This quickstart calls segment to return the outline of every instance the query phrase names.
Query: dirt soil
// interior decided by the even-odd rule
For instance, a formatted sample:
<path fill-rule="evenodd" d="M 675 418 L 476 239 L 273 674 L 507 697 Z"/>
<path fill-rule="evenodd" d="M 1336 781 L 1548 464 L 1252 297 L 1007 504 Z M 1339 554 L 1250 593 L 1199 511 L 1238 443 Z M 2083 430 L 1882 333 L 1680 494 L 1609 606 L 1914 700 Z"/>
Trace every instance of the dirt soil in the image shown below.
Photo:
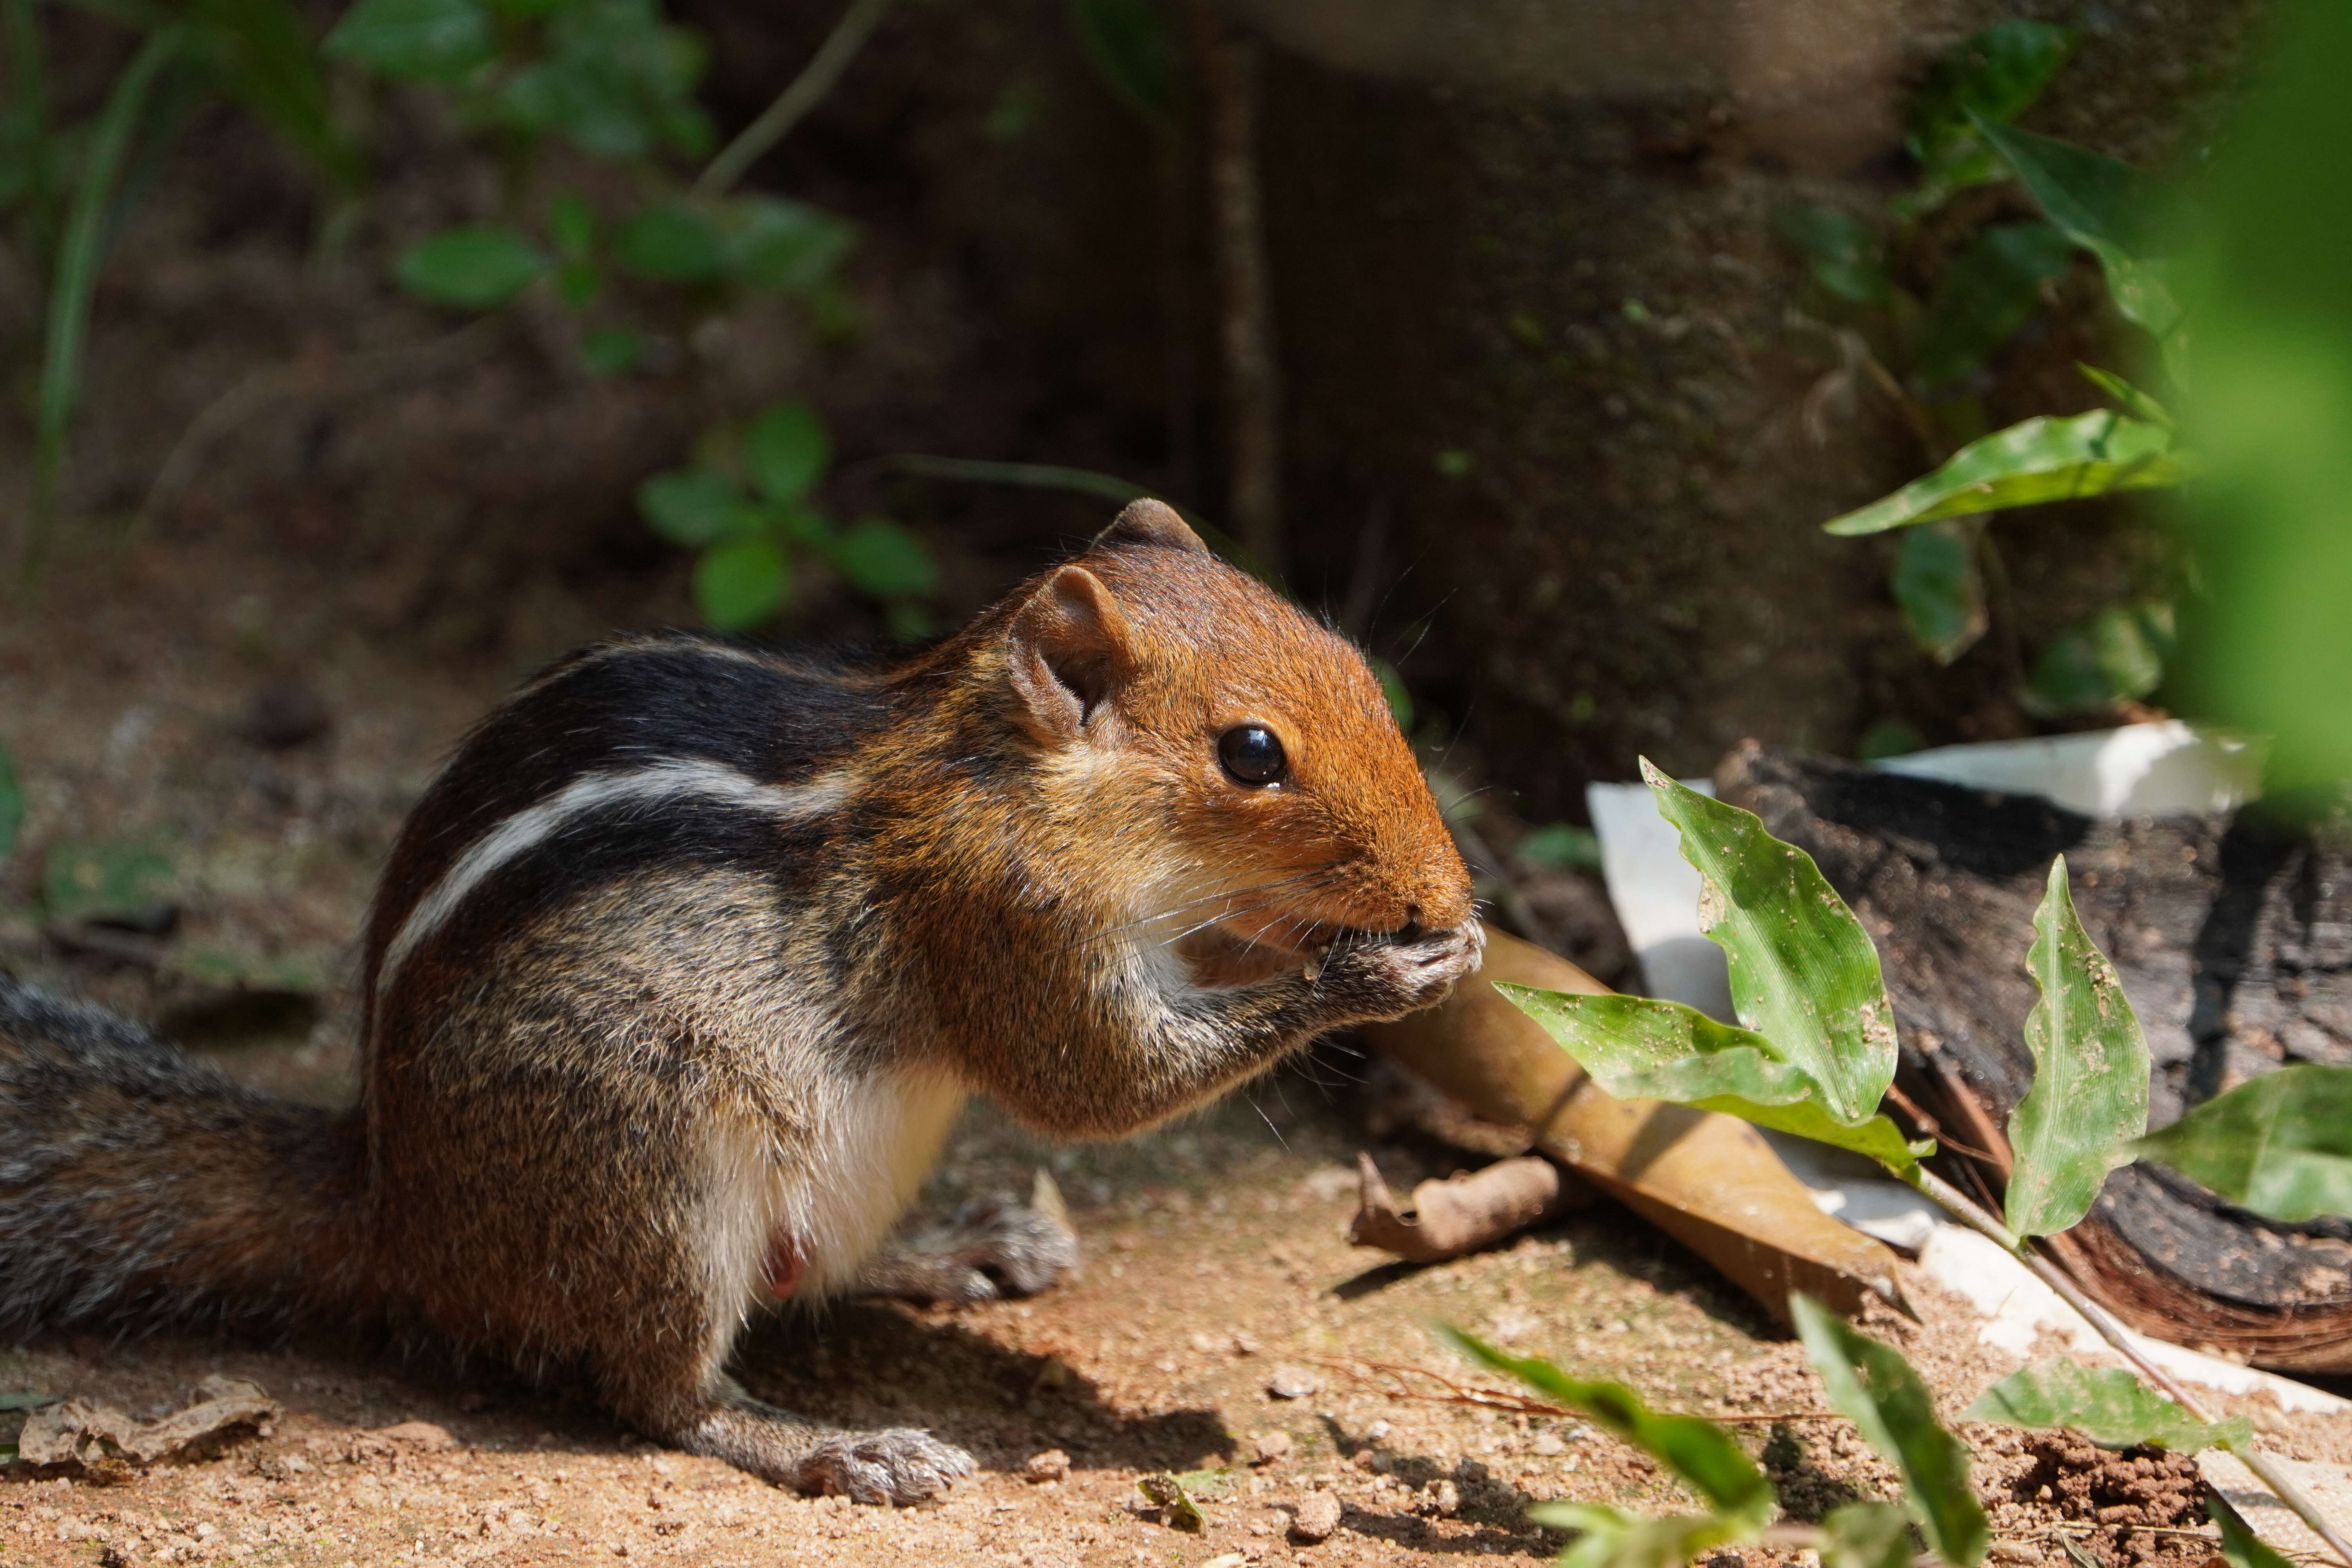
<path fill-rule="evenodd" d="M 1633 1384 L 1661 1407 L 1733 1413 L 1800 1519 L 1858 1495 L 1892 1496 L 1893 1477 L 1822 1404 L 1796 1348 L 1702 1265 L 1617 1207 L 1602 1205 L 1498 1251 L 1413 1269 L 1349 1247 L 1352 1155 L 1368 1143 L 1401 1185 L 1478 1157 L 1364 1128 L 1361 1058 L 1330 1047 L 1208 1114 L 1125 1145 L 1052 1149 L 977 1109 L 925 1194 L 919 1220 L 1055 1172 L 1085 1242 L 1082 1272 L 1036 1300 L 954 1311 L 856 1302 L 761 1326 L 744 1347 L 739 1373 L 763 1397 L 844 1424 L 921 1424 L 971 1449 L 981 1471 L 941 1503 L 896 1511 L 795 1496 L 618 1431 L 573 1388 L 527 1386 L 499 1368 L 449 1366 L 305 1331 L 269 1344 L 183 1331 L 136 1340 L 60 1332 L 0 1350 L 0 1390 L 85 1397 L 150 1417 L 184 1405 L 208 1373 L 250 1377 L 284 1405 L 280 1418 L 201 1455 L 110 1483 L 15 1465 L 0 1479 L 0 1563 L 572 1563 L 622 1558 L 679 1563 L 1433 1563 L 1470 1556 L 1542 1560 L 1561 1542 L 1525 1521 L 1528 1504 L 1552 1497 L 1669 1509 L 1688 1503 L 1648 1461 L 1586 1426 L 1409 1397 L 1373 1362 L 1465 1374 L 1427 1331 L 1442 1321 Z M 255 1081 L 321 1100 L 350 1093 L 350 945 L 377 860 L 437 757 L 515 672 L 509 662 L 426 659 L 356 623 L 299 559 L 156 536 L 69 550 L 37 603 L 0 626 L 0 716 L 29 804 L 23 843 L 0 874 L 0 962 L 160 1023 Z M 2202 1563 L 2189 1479 L 2150 1463 L 1970 1426 L 2007 1563 L 2062 1563 L 2069 1541 L 2107 1563 Z M 171 865 L 166 934 L 40 923 L 41 873 L 86 846 L 147 846 Z M 1929 1280 L 1906 1279 L 1921 1321 L 1884 1318 L 1954 1413 L 2009 1364 Z M 1227 1471 L 1198 1535 L 1160 1522 L 1135 1488 L 1139 1476 L 1202 1467 Z M 2265 1399 L 2249 1405 L 2291 1456 L 2352 1458 L 2352 1433 L 2312 1416 L 2280 1417 Z M 1296 1539 L 1293 1518 L 1313 1492 L 1339 1500 L 1339 1527 L 1320 1544 Z M 592 628 L 590 610 L 551 616 L 551 636 Z M 1061 1479 L 1031 1480 L 1035 1456 L 1066 1455 Z"/>

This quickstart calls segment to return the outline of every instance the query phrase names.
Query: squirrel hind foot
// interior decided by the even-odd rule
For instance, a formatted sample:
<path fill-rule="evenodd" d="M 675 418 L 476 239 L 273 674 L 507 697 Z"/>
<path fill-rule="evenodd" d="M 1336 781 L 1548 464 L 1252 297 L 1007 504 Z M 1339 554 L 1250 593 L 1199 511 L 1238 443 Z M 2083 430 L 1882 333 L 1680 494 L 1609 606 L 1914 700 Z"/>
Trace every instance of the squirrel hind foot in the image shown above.
<path fill-rule="evenodd" d="M 905 1506 L 936 1498 L 975 1468 L 971 1455 L 920 1430 L 902 1428 L 859 1432 L 824 1427 L 748 1397 L 735 1396 L 702 1408 L 676 1429 L 658 1435 L 685 1451 L 719 1458 L 766 1479 L 811 1494 L 841 1494 L 861 1503 Z"/>
<path fill-rule="evenodd" d="M 1076 1268 L 1079 1258 L 1078 1239 L 1065 1219 L 1042 1207 L 1003 1200 L 987 1200 L 964 1205 L 942 1226 L 884 1247 L 862 1271 L 855 1293 L 929 1303 L 968 1303 L 1037 1294 Z"/>

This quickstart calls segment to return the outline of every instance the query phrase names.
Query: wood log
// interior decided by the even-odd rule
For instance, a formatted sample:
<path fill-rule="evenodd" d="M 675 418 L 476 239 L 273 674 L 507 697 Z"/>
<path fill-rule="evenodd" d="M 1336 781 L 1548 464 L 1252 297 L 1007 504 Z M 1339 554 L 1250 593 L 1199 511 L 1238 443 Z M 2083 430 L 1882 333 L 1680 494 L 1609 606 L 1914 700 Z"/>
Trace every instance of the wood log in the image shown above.
<path fill-rule="evenodd" d="M 1896 776 L 1864 766 L 1767 750 L 1750 742 L 1728 756 L 1717 773 L 1720 796 L 1757 813 L 1771 833 L 1809 851 L 1878 944 L 1904 1046 L 1896 1085 L 1942 1124 L 1947 1175 L 1997 1199 L 2009 1163 L 2002 1128 L 2032 1080 L 2021 1026 L 2037 995 L 2023 963 L 2051 858 L 2064 854 L 2083 924 L 2118 968 L 2152 1054 L 2151 1125 L 2162 1126 L 2240 1080 L 2292 1062 L 2352 1064 L 2352 858 L 2337 820 L 2258 805 L 2231 816 L 2096 822 L 2038 799 Z M 2280 1369 L 2352 1371 L 2352 1222 L 2336 1216 L 2288 1226 L 2231 1206 L 2171 1172 L 2138 1163 L 2112 1173 L 2091 1215 L 2049 1250 L 2095 1297 L 2149 1334 Z"/>

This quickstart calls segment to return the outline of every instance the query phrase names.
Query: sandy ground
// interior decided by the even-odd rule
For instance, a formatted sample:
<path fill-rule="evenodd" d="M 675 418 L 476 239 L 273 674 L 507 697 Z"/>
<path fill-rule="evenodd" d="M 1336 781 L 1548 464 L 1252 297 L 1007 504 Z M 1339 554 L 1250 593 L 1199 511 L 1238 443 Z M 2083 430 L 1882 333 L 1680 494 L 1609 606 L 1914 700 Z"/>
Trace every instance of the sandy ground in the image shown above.
<path fill-rule="evenodd" d="M 572 1389 L 526 1386 L 499 1368 L 447 1366 L 309 1333 L 268 1345 L 184 1331 L 125 1342 L 65 1331 L 0 1348 L 0 1390 L 99 1399 L 147 1417 L 181 1405 L 209 1373 L 252 1378 L 284 1406 L 266 1429 L 109 1485 L 16 1466 L 0 1472 L 0 1563 L 233 1561 L 283 1564 L 675 1563 L 1436 1563 L 1476 1556 L 1540 1561 L 1560 1543 L 1526 1523 L 1527 1505 L 1550 1497 L 1665 1509 L 1687 1503 L 1647 1460 L 1580 1424 L 1408 1397 L 1370 1362 L 1467 1375 L 1428 1332 L 1440 1321 L 1632 1384 L 1661 1407 L 1734 1413 L 1798 1519 L 1893 1488 L 1893 1475 L 1822 1409 L 1818 1385 L 1764 1316 L 1671 1242 L 1606 1204 L 1502 1249 L 1426 1268 L 1398 1267 L 1347 1245 L 1363 1061 L 1333 1048 L 1192 1121 L 1120 1145 L 1056 1150 L 976 1109 L 923 1198 L 928 1216 L 1055 1172 L 1085 1244 L 1081 1273 L 1036 1300 L 951 1312 L 856 1302 L 764 1325 L 746 1343 L 739 1373 L 763 1397 L 845 1425 L 924 1425 L 974 1453 L 981 1471 L 941 1503 L 898 1511 L 797 1497 L 617 1431 Z M 460 667 L 415 658 L 333 598 L 257 556 L 224 592 L 216 561 L 161 538 L 69 556 L 39 605 L 0 625 L 0 727 L 28 799 L 24 843 L 0 871 L 0 960 L 208 1043 L 233 1071 L 315 1099 L 349 1091 L 348 943 L 389 835 L 444 748 L 531 656 L 594 629 L 594 616 L 548 589 L 536 641 L 500 663 Z M 2189 1482 L 2157 1465 L 1971 1426 L 2004 1563 L 2065 1563 L 2064 1540 L 2106 1563 L 2204 1562 Z M 145 845 L 168 861 L 175 929 L 97 952 L 41 920 L 44 872 L 86 846 Z M 1879 1321 L 1926 1369 L 1948 1415 L 2012 1363 L 1978 1343 L 1966 1311 L 1918 1277 L 1906 1281 L 1920 1321 Z M 256 695 L 290 679 L 316 692 L 332 723 L 321 736 L 281 750 L 255 743 Z M 1152 1518 L 1134 1483 L 1154 1470 L 1224 1469 L 1198 1535 Z M 2249 1404 L 2282 1453 L 2352 1459 L 2352 1431 Z M 1399 1184 L 1477 1160 L 1404 1135 L 1370 1145 Z M 1318 1490 L 1340 1500 L 1339 1528 L 1316 1545 L 1291 1534 L 1301 1501 Z M 1031 1480 L 1032 1458 L 1056 1449 L 1069 1461 L 1061 1479 Z"/>

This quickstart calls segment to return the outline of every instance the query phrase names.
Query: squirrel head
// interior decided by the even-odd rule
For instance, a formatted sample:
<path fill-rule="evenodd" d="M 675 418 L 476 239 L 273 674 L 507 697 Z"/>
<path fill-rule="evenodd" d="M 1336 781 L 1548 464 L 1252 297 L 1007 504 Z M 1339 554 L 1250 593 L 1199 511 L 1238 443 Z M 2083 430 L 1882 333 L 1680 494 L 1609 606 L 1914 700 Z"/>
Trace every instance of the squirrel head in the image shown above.
<path fill-rule="evenodd" d="M 1018 721 L 1045 761 L 1047 802 L 1107 863 L 1104 877 L 1139 879 L 1172 921 L 1274 959 L 1315 952 L 1346 931 L 1390 933 L 1454 929 L 1473 920 L 1469 875 L 1376 679 L 1358 649 L 1253 578 L 1216 559 L 1171 507 L 1145 500 L 1130 504 L 1086 552 L 1032 584 L 1003 626 L 1004 668 Z"/>

